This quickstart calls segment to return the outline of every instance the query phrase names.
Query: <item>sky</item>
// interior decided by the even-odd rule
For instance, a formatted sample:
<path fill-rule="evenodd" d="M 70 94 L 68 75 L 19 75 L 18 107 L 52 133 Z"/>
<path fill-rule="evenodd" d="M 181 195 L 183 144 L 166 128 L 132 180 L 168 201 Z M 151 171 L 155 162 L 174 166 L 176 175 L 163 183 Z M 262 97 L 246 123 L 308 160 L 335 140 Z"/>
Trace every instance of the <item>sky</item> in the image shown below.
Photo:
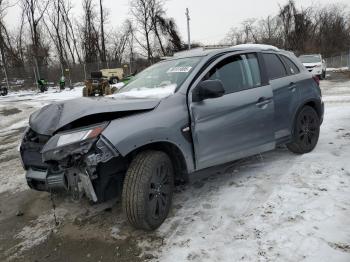
<path fill-rule="evenodd" d="M 249 18 L 255 18 L 259 19 L 278 13 L 279 5 L 283 5 L 288 0 L 218 0 L 214 1 L 202 0 L 165 0 L 165 7 L 168 17 L 173 17 L 178 25 L 178 29 L 184 41 L 187 41 L 187 26 L 186 22 L 185 9 L 189 7 L 191 20 L 190 23 L 192 41 L 200 42 L 204 44 L 214 44 L 224 39 L 226 35 L 232 27 L 238 27 L 245 20 Z M 103 0 L 104 5 L 109 11 L 109 28 L 118 28 L 126 18 L 130 17 L 129 4 L 129 0 Z M 327 5 L 337 3 L 350 3 L 349 0 L 295 0 L 298 7 L 306 7 L 312 5 Z M 15 25 L 19 23 L 19 8 L 15 6 L 9 10 L 6 19 L 7 25 Z M 78 19 L 81 15 L 81 0 L 73 0 L 75 13 Z M 9 0 L 16 3 L 19 0 Z M 94 0 L 97 4 L 99 0 Z"/>

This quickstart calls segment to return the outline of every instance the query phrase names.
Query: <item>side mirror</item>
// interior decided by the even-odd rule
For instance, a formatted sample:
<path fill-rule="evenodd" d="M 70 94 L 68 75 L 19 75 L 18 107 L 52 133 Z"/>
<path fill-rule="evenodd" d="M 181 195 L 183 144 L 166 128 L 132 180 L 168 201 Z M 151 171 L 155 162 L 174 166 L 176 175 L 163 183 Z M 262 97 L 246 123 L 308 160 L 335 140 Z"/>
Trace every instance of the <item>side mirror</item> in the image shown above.
<path fill-rule="evenodd" d="M 206 80 L 201 82 L 193 89 L 192 94 L 192 101 L 195 102 L 199 102 L 205 100 L 205 99 L 216 98 L 223 96 L 225 92 L 222 82 L 219 80 Z"/>

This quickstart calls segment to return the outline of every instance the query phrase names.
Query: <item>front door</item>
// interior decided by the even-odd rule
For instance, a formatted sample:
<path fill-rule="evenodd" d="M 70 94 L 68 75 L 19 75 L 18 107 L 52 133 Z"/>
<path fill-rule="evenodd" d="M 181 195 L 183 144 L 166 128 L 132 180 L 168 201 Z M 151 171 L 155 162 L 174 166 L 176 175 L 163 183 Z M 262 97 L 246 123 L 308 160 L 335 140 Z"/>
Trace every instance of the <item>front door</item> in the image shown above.
<path fill-rule="evenodd" d="M 273 149 L 275 145 L 273 128 L 274 106 L 273 97 L 271 85 L 262 85 L 259 64 L 256 54 L 235 55 L 227 55 L 222 58 L 203 72 L 201 76 L 194 85 L 195 87 L 200 81 L 207 80 L 212 80 L 216 79 L 221 81 L 225 89 L 225 95 L 221 97 L 209 99 L 199 102 L 192 102 L 189 94 L 189 101 L 192 124 L 191 128 L 194 144 L 196 163 L 196 169 L 200 169 L 224 163 L 247 156 Z"/>

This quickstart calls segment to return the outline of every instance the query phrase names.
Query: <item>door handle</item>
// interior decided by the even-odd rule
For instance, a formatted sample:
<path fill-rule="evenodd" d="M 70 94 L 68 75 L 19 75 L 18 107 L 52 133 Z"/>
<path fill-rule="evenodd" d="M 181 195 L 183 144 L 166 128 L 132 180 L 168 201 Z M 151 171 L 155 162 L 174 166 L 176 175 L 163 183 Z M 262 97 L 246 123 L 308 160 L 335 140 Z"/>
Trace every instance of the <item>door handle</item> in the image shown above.
<path fill-rule="evenodd" d="M 293 82 L 292 81 L 289 85 L 288 90 L 291 90 L 289 91 L 294 92 L 296 89 L 296 84 Z"/>
<path fill-rule="evenodd" d="M 256 104 L 256 106 L 260 108 L 265 109 L 268 104 L 271 103 L 271 99 L 268 99 L 264 97 L 260 97 L 262 98 L 259 98 Z"/>

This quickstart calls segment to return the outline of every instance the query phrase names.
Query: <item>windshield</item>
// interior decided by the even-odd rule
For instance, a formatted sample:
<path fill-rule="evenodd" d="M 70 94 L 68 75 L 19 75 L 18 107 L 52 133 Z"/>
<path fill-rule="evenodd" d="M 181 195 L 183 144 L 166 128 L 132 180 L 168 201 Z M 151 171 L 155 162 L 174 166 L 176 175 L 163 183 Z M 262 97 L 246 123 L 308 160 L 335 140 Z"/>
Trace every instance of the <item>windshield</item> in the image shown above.
<path fill-rule="evenodd" d="M 158 63 L 146 69 L 140 73 L 135 76 L 127 85 L 121 88 L 119 92 L 112 96 L 123 97 L 134 97 L 138 98 L 157 97 L 162 98 L 173 94 L 176 90 L 186 79 L 195 66 L 197 65 L 201 58 L 202 57 L 191 57 L 189 58 L 185 58 L 173 60 L 166 61 Z"/>
<path fill-rule="evenodd" d="M 321 59 L 319 55 L 303 55 L 305 56 L 300 56 L 299 59 L 300 59 L 302 63 L 317 63 L 321 62 Z"/>

